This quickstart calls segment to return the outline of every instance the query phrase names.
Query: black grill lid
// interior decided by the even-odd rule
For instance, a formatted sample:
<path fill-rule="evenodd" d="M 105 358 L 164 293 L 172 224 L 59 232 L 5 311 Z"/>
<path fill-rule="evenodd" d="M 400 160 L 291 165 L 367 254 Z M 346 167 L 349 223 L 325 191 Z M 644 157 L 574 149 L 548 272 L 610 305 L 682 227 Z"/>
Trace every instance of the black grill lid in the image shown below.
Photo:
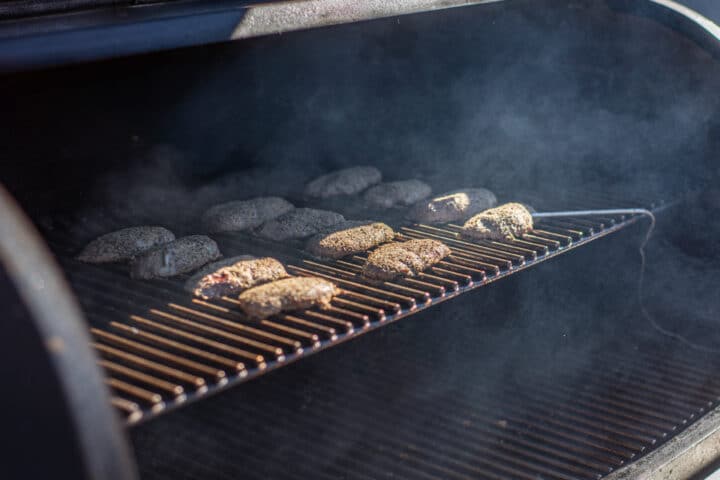
<path fill-rule="evenodd" d="M 310 0 L 299 2 L 269 2 L 265 0 L 172 0 L 161 2 L 144 0 L 0 0 L 0 72 L 25 70 L 151 52 L 318 27 L 455 7 L 482 4 L 490 12 L 496 9 L 557 9 L 556 1 L 540 5 L 536 1 L 518 0 L 511 2 L 497 0 Z M 636 15 L 654 18 L 701 44 L 710 51 L 717 50 L 720 28 L 699 14 L 670 0 L 605 0 L 610 7 Z M 571 6 L 593 9 L 599 2 L 578 2 Z"/>

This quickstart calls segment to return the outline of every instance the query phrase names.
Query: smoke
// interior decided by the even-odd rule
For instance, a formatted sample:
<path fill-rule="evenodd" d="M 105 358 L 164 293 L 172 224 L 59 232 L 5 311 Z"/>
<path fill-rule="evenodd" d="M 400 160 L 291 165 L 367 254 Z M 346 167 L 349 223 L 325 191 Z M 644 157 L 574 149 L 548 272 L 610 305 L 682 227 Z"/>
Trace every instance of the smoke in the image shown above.
<path fill-rule="evenodd" d="M 590 7 L 566 1 L 558 8 L 503 3 L 252 40 L 207 51 L 178 52 L 160 59 L 151 75 L 129 78 L 113 99 L 114 112 L 146 113 L 137 123 L 116 121 L 116 138 L 130 138 L 140 128 L 144 144 L 113 164 L 94 185 L 87 215 L 111 223 L 162 223 L 179 233 L 190 233 L 199 212 L 213 203 L 270 194 L 295 197 L 306 180 L 335 168 L 367 164 L 379 166 L 386 179 L 421 178 L 438 192 L 465 186 L 488 187 L 508 201 L 528 189 L 557 195 L 589 191 L 609 196 L 607 208 L 626 206 L 627 199 L 689 199 L 652 240 L 647 249 L 646 303 L 660 325 L 704 345 L 717 345 L 718 232 L 716 207 L 696 206 L 692 193 L 718 183 L 720 76 L 715 60 L 688 40 L 645 19 L 617 15 L 595 1 Z M 157 424 L 166 435 L 137 434 L 146 468 L 181 478 L 217 473 L 258 478 L 279 478 L 290 457 L 306 475 L 315 466 L 354 471 L 353 454 L 372 452 L 366 463 L 386 461 L 389 454 L 376 446 L 395 437 L 371 435 L 379 422 L 346 409 L 343 403 L 382 414 L 382 423 L 398 426 L 412 441 L 426 441 L 422 422 L 435 420 L 431 407 L 446 401 L 472 404 L 513 385 L 531 384 L 540 373 L 548 378 L 573 378 L 591 370 L 593 355 L 616 342 L 628 347 L 653 333 L 637 308 L 638 247 L 643 231 L 625 231 L 520 274 L 368 335 L 366 341 L 344 345 L 302 362 L 239 389 L 205 409 L 190 409 L 185 420 Z M 108 142 L 78 143 L 74 158 L 97 159 L 107 150 Z M 65 124 L 102 139 L 105 133 L 91 122 L 59 122 L 59 139 Z M 684 345 L 668 342 L 667 358 L 686 355 Z M 401 416 L 415 404 L 425 407 L 425 415 Z M 312 437 L 292 453 L 284 442 Z M 264 414 L 260 423 L 248 420 L 247 407 Z M 337 433 L 344 424 L 356 427 L 346 437 Z M 212 435 L 219 423 L 233 434 Z M 209 464 L 197 459 L 201 443 Z M 286 424 L 266 412 L 283 412 Z M 86 223 L 77 228 L 88 235 Z"/>
<path fill-rule="evenodd" d="M 133 166 L 121 171 L 113 171 L 101 176 L 94 185 L 89 206 L 80 210 L 77 215 L 77 222 L 70 230 L 77 239 L 85 241 L 124 225 L 158 224 L 169 227 L 177 234 L 199 233 L 198 222 L 202 212 L 212 205 L 227 201 L 269 195 L 296 197 L 304 184 L 297 179 L 303 177 L 296 167 L 272 168 L 260 166 L 254 168 L 226 172 L 214 179 L 195 185 L 182 176 L 183 167 L 192 161 L 192 154 L 168 144 L 157 144 L 138 153 L 138 159 L 129 163 Z"/>
<path fill-rule="evenodd" d="M 432 15 L 421 15 L 294 34 L 293 41 L 270 37 L 219 48 L 200 73 L 187 78 L 188 65 L 201 66 L 202 52 L 178 54 L 148 81 L 154 86 L 149 120 L 127 128 L 141 133 L 143 146 L 94 184 L 93 204 L 90 216 L 106 217 L 108 208 L 114 221 L 160 223 L 190 234 L 201 211 L 212 203 L 272 194 L 296 198 L 307 180 L 330 169 L 362 164 L 378 165 L 386 179 L 421 178 L 439 192 L 464 186 L 483 186 L 499 192 L 501 201 L 514 199 L 525 190 L 544 190 L 555 196 L 589 190 L 609 197 L 607 208 L 627 206 L 628 199 L 674 199 L 718 183 L 720 170 L 715 156 L 719 147 L 720 75 L 712 57 L 678 34 L 645 19 L 618 15 L 602 7 L 551 9 L 490 5 L 477 9 L 455 9 Z M 685 245 L 712 243 L 712 218 L 701 208 L 683 216 L 666 234 L 682 255 L 648 253 L 649 264 L 665 258 L 697 257 L 698 251 Z M 129 82 L 130 99 L 120 93 L 117 97 L 139 108 L 147 99 L 138 83 Z M 681 316 L 694 316 L 690 306 L 679 291 L 668 300 Z M 478 12 L 479 27 L 466 24 L 468 12 Z M 636 257 L 627 270 L 637 276 Z M 667 284 L 648 287 L 669 292 Z M 691 261 L 682 266 L 696 272 Z M 709 270 L 714 261 L 703 260 Z"/>
<path fill-rule="evenodd" d="M 331 169 L 363 164 L 378 165 L 386 179 L 420 178 L 430 183 L 437 192 L 465 186 L 483 186 L 499 192 L 501 200 L 511 200 L 525 190 L 544 190 L 554 196 L 587 190 L 609 196 L 607 208 L 627 206 L 628 199 L 674 199 L 718 182 L 720 172 L 715 156 L 718 149 L 720 76 L 714 59 L 683 37 L 646 19 L 618 15 L 598 5 L 590 9 L 516 9 L 500 5 L 483 7 L 481 27 L 466 24 L 467 9 L 294 34 L 291 42 L 281 38 L 257 39 L 221 50 L 193 84 L 154 93 L 159 107 L 143 136 L 149 146 L 163 141 L 172 147 L 150 148 L 139 154 L 133 170 L 111 171 L 97 188 L 117 212 L 131 212 L 136 218 L 189 229 L 201 210 L 214 203 L 271 194 L 297 197 L 305 181 Z M 684 301 L 692 292 L 678 291 L 677 284 L 692 285 L 696 274 L 708 279 L 716 270 L 715 259 L 669 265 L 689 281 L 655 284 L 655 268 L 666 259 L 697 258 L 698 250 L 679 248 L 710 229 L 713 220 L 702 208 L 655 237 L 648 252 L 648 300 L 676 312 L 672 318 L 691 317 L 711 321 L 711 314 L 696 311 L 706 304 L 712 313 L 714 303 Z M 632 247 L 624 265 L 608 275 L 635 286 L 639 261 Z M 521 315 L 533 317 L 557 306 L 540 298 L 528 303 Z M 181 78 L 189 62 L 177 62 L 156 80 Z M 603 312 L 603 303 L 592 301 L 595 314 Z M 667 252 L 657 251 L 654 242 L 662 243 Z M 588 291 L 598 292 L 598 285 L 586 285 Z M 582 295 L 578 305 L 591 301 Z"/>
<path fill-rule="evenodd" d="M 720 263 L 712 252 L 717 250 L 717 227 L 709 227 L 714 231 L 713 251 L 697 249 L 689 252 L 666 237 L 657 240 L 650 248 L 648 254 L 651 261 L 648 271 L 648 294 L 645 302 L 648 312 L 662 330 L 676 336 L 675 340 L 702 351 L 720 352 L 720 341 L 718 313 L 720 309 L 720 300 L 717 295 L 718 279 L 720 272 Z M 695 228 L 701 229 L 704 225 L 694 225 Z M 688 222 L 685 226 L 693 225 Z"/>
<path fill-rule="evenodd" d="M 120 163 L 120 169 L 111 169 L 94 190 L 116 210 L 151 220 L 187 226 L 200 210 L 213 203 L 268 194 L 296 196 L 308 179 L 332 169 L 364 164 L 378 165 L 387 179 L 419 178 L 430 183 L 437 192 L 465 186 L 483 186 L 505 194 L 505 199 L 522 190 L 597 190 L 618 196 L 668 197 L 709 183 L 706 170 L 686 168 L 687 161 L 702 161 L 717 174 L 717 163 L 705 153 L 717 145 L 718 77 L 712 58 L 675 33 L 642 19 L 619 16 L 602 8 L 569 10 L 518 9 L 486 5 L 488 23 L 456 33 L 465 8 L 426 16 L 401 17 L 395 21 L 349 26 L 293 35 L 293 43 L 280 38 L 253 39 L 238 47 L 226 47 L 181 86 L 173 86 L 200 54 L 187 53 L 188 59 L 166 67 L 151 80 L 166 89 L 153 91 L 154 110 L 141 133 L 147 149 Z M 156 144 L 170 144 L 172 151 L 152 151 Z M 127 89 L 135 94 L 142 88 L 131 83 Z M 148 100 L 142 96 L 129 102 Z"/>
<path fill-rule="evenodd" d="M 701 156 L 706 146 L 708 127 L 715 115 L 717 80 L 708 76 L 711 60 L 676 35 L 640 20 L 631 21 L 597 9 L 595 23 L 580 14 L 566 13 L 565 23 L 550 29 L 552 14 L 498 11 L 490 24 L 463 33 L 464 48 L 457 48 L 458 37 L 450 31 L 457 12 L 444 14 L 453 21 L 436 22 L 427 17 L 405 18 L 368 27 L 350 26 L 321 35 L 299 34 L 292 45 L 268 38 L 210 71 L 195 93 L 180 100 L 167 119 L 166 139 L 197 156 L 196 170 L 219 172 L 246 165 L 295 171 L 303 180 L 332 168 L 371 163 L 380 166 L 388 178 L 422 177 L 442 189 L 469 183 L 502 190 L 558 185 L 617 184 L 619 189 L 649 189 L 655 192 L 684 190 L 686 182 L 697 182 L 677 159 Z M 271 186 L 282 191 L 284 184 Z"/>

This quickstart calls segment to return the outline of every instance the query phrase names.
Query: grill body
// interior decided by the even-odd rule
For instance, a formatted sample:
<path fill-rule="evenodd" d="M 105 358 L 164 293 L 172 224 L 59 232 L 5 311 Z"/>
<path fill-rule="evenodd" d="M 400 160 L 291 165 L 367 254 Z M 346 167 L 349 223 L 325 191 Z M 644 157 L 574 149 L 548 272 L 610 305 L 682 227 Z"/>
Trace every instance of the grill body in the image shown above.
<path fill-rule="evenodd" d="M 3 227 L 0 236 L 0 298 L 6 310 L 1 324 L 5 338 L 12 338 L 0 357 L 3 378 L 6 383 L 2 401 L 7 436 L 13 440 L 7 447 L 5 465 L 7 478 L 42 478 L 62 472 L 70 478 L 132 479 L 136 476 L 125 437 L 114 414 L 104 399 L 109 393 L 103 386 L 100 373 L 94 366 L 94 354 L 88 347 L 89 338 L 77 304 L 37 232 L 4 189 L 0 189 L 0 217 Z M 44 462 L 36 462 L 37 451 L 48 452 Z"/>
<path fill-rule="evenodd" d="M 167 343 L 131 336 L 128 329 L 151 321 L 178 326 L 189 308 L 176 285 L 134 286 L 121 269 L 94 270 L 71 260 L 80 245 L 109 229 L 144 223 L 165 224 L 179 234 L 198 233 L 192 219 L 213 202 L 263 194 L 297 195 L 297 187 L 319 173 L 356 164 L 375 164 L 389 180 L 421 176 L 438 192 L 468 185 L 490 186 L 504 199 L 523 199 L 542 208 L 664 206 L 649 252 L 645 301 L 659 324 L 704 347 L 718 343 L 711 319 L 718 307 L 710 283 L 718 261 L 713 189 L 718 179 L 718 68 L 712 30 L 653 3 L 638 9 L 624 2 L 517 2 L 502 2 L 319 29 L 3 77 L 0 91 L 13 116 L 2 154 L 13 161 L 0 167 L 0 178 L 42 232 L 78 297 L 104 367 L 128 376 L 112 364 L 138 364 L 118 344 L 118 337 L 174 352 Z M 545 224 L 549 236 L 535 239 L 551 245 L 562 231 L 579 232 L 577 249 L 477 289 L 413 312 L 406 304 L 391 326 L 349 302 L 352 330 L 375 330 L 336 348 L 326 320 L 311 339 L 300 322 L 290 334 L 308 351 L 269 363 L 272 374 L 247 368 L 249 382 L 239 374 L 217 388 L 208 380 L 175 404 L 162 396 L 138 416 L 134 406 L 119 402 L 142 478 L 381 478 L 603 478 L 657 449 L 716 407 L 720 386 L 712 374 L 719 355 L 686 346 L 657 332 L 638 308 L 636 293 L 643 224 L 616 217 Z M 223 237 L 224 252 L 257 249 L 312 271 L 338 272 L 301 262 L 296 245 L 264 244 L 251 237 Z M 207 316 L 191 316 L 210 341 L 227 341 L 238 327 L 222 326 Z M 386 221 L 406 226 L 404 236 L 435 235 L 450 239 L 453 231 L 408 227 L 399 216 Z M 314 205 L 346 211 L 353 218 L 370 213 L 350 202 Z M 116 447 L 82 448 L 87 455 L 127 457 Z M 195 379 L 164 372 L 187 388 Z M 584 246 L 579 240 L 597 233 L 609 234 Z M 87 401 L 108 405 L 104 392 Z M 33 415 L 34 402 L 18 418 Z M 312 350 L 322 339 L 326 352 Z M 232 313 L 212 313 L 227 321 Z M 140 370 L 157 374 L 156 365 Z"/>

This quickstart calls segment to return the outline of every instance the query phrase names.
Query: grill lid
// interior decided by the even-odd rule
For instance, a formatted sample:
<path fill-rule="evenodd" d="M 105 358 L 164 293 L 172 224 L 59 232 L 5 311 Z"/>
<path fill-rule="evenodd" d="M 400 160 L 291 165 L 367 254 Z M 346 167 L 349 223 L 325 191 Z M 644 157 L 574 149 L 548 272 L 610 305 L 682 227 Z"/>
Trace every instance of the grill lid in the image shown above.
<path fill-rule="evenodd" d="M 163 2 L 119 0 L 12 0 L 0 2 L 0 72 L 13 72 L 192 46 L 328 26 L 466 6 L 503 3 L 498 8 L 538 8 L 537 0 L 509 2 L 501 0 L 313 0 L 275 2 L 264 0 L 167 0 Z M 717 53 L 720 30 L 715 24 L 698 13 L 671 0 L 606 0 L 612 8 L 655 19 L 699 43 L 709 51 Z M 557 8 L 557 3 L 553 3 L 539 8 Z M 595 2 L 587 2 L 584 8 L 592 7 Z M 579 2 L 572 2 L 571 8 L 577 8 Z"/>

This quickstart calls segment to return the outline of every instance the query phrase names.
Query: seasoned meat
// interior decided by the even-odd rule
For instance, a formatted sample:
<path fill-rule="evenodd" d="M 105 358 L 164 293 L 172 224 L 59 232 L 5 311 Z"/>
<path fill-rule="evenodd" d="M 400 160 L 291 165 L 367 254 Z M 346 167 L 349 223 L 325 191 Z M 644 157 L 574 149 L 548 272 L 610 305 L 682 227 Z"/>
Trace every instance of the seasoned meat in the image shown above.
<path fill-rule="evenodd" d="M 284 240 L 296 238 L 302 238 L 319 233 L 346 220 L 341 214 L 330 211 L 306 208 L 299 208 L 283 214 L 279 217 L 264 224 L 259 230 L 259 235 L 266 238 L 274 240 Z"/>
<path fill-rule="evenodd" d="M 474 216 L 467 221 L 462 228 L 461 235 L 468 238 L 479 239 L 504 240 L 511 240 L 521 236 L 533 229 L 533 220 L 530 211 L 523 205 L 519 203 L 508 203 L 485 211 Z"/>
<path fill-rule="evenodd" d="M 363 252 L 383 243 L 391 241 L 394 237 L 394 230 L 384 223 L 374 222 L 348 221 L 333 227 L 330 231 L 315 235 L 309 239 L 306 245 L 306 250 L 317 257 L 336 259 L 355 253 Z"/>
<path fill-rule="evenodd" d="M 412 207 L 409 213 L 409 219 L 421 223 L 446 223 L 464 220 L 477 213 L 497 205 L 497 199 L 491 191 L 481 188 L 474 189 L 464 189 L 446 193 L 428 200 L 420 201 Z"/>
<path fill-rule="evenodd" d="M 132 278 L 147 279 L 169 277 L 194 270 L 211 261 L 218 259 L 221 255 L 215 241 L 205 235 L 193 235 L 180 238 L 172 242 L 155 248 L 135 258 L 131 265 L 131 274 Z"/>
<path fill-rule="evenodd" d="M 185 289 L 197 296 L 207 299 L 236 295 L 247 289 L 276 280 L 289 277 L 283 265 L 278 260 L 269 257 L 261 258 L 256 258 L 246 255 L 221 260 L 205 266 L 193 275 L 185 284 Z"/>
<path fill-rule="evenodd" d="M 366 277 L 377 280 L 390 280 L 400 276 L 414 276 L 451 254 L 451 249 L 440 241 L 428 239 L 418 239 L 404 242 L 394 243 L 381 246 L 370 254 L 363 268 L 362 273 Z"/>
<path fill-rule="evenodd" d="M 408 180 L 382 183 L 368 189 L 364 194 L 365 200 L 372 206 L 383 208 L 388 208 L 398 206 L 406 206 L 411 205 L 429 196 L 431 192 L 431 187 L 420 180 L 412 179 Z"/>
<path fill-rule="evenodd" d="M 259 197 L 242 201 L 233 201 L 213 206 L 203 214 L 202 221 L 205 228 L 210 232 L 242 231 L 256 228 L 264 223 L 292 210 L 294 206 L 283 198 L 277 197 Z"/>
<path fill-rule="evenodd" d="M 381 181 L 382 175 L 378 169 L 368 166 L 358 166 L 335 171 L 331 173 L 318 177 L 307 184 L 305 190 L 305 194 L 312 197 L 326 198 L 339 195 L 349 195 L 358 193 L 373 185 L 377 184 Z"/>
<path fill-rule="evenodd" d="M 89 243 L 77 257 L 78 260 L 89 263 L 99 263 L 116 262 L 128 260 L 141 253 L 162 244 L 175 240 L 174 234 L 165 228 L 157 226 L 140 226 L 126 228 L 103 235 Z"/>
<path fill-rule="evenodd" d="M 340 290 L 332 283 L 323 279 L 311 277 L 291 277 L 252 288 L 241 293 L 239 297 L 240 306 L 247 315 L 252 318 L 264 318 L 284 311 L 305 309 L 315 306 L 326 309 L 335 295 L 339 294 Z"/>

